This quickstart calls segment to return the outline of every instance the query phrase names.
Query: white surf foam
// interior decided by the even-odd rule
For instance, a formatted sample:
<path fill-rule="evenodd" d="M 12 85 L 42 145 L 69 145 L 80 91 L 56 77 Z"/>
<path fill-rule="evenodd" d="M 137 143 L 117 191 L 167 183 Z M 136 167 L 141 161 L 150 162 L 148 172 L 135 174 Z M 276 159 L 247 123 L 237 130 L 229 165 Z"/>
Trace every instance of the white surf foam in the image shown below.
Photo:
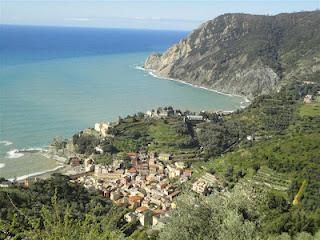
<path fill-rule="evenodd" d="M 0 163 L 0 169 L 5 167 L 5 164 L 4 163 Z"/>
<path fill-rule="evenodd" d="M 24 156 L 24 154 L 20 152 L 19 151 L 18 149 L 14 149 L 7 152 L 7 158 L 13 159 L 15 158 L 19 158 L 23 156 Z"/>
<path fill-rule="evenodd" d="M 2 145 L 7 146 L 14 144 L 10 141 L 6 140 L 2 140 L 1 142 L 0 140 L 0 144 L 4 144 Z"/>
<path fill-rule="evenodd" d="M 39 147 L 34 147 L 36 148 L 25 148 L 18 150 L 21 152 L 43 152 L 48 151 L 44 149 Z"/>
<path fill-rule="evenodd" d="M 135 69 L 145 71 L 145 68 L 144 68 L 140 66 L 135 66 Z"/>

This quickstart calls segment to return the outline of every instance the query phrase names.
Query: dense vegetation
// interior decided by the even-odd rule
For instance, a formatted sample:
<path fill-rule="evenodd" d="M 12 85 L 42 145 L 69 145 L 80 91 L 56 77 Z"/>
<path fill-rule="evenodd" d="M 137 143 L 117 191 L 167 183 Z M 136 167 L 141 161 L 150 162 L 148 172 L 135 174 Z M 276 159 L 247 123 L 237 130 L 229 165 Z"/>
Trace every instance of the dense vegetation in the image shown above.
<path fill-rule="evenodd" d="M 22 239 L 27 236 L 31 239 L 101 239 L 121 239 L 126 236 L 130 236 L 135 230 L 137 225 L 133 224 L 128 224 L 123 220 L 123 216 L 128 210 L 113 205 L 112 202 L 94 193 L 90 193 L 81 186 L 71 183 L 67 177 L 58 174 L 47 180 L 41 180 L 32 184 L 28 189 L 23 187 L 4 189 L 0 189 L 0 239 L 5 239 L 10 236 L 14 239 Z"/>

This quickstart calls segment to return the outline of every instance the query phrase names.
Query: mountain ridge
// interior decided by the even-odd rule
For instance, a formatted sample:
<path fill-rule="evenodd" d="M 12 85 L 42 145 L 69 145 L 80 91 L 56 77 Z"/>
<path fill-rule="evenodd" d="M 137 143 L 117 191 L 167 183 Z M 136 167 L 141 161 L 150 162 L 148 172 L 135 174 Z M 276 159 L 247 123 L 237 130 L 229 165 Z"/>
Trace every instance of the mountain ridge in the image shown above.
<path fill-rule="evenodd" d="M 320 33 L 319 29 L 320 23 L 320 10 L 310 12 L 282 13 L 274 16 L 254 15 L 239 13 L 230 13 L 219 16 L 212 20 L 205 22 L 178 43 L 172 46 L 163 53 L 156 53 L 149 56 L 146 60 L 144 65 L 145 69 L 150 70 L 162 77 L 177 79 L 193 84 L 227 93 L 246 96 L 250 98 L 279 89 L 282 85 L 294 79 L 313 81 L 318 81 L 320 74 Z"/>

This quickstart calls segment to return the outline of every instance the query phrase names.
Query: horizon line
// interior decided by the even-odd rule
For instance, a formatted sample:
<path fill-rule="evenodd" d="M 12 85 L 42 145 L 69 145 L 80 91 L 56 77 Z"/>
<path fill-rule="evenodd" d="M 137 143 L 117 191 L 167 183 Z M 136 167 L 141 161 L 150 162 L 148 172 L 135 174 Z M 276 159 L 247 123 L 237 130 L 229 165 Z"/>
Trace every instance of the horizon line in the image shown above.
<path fill-rule="evenodd" d="M 0 27 L 3 26 L 7 26 L 26 27 L 37 27 L 42 28 L 40 27 L 63 28 L 69 28 L 96 29 L 105 29 L 124 30 L 139 30 L 144 31 L 142 30 L 149 31 L 157 31 L 176 32 L 190 32 L 194 30 L 192 29 L 161 29 L 157 28 L 153 29 L 149 28 L 131 28 L 121 27 L 93 26 L 83 26 L 75 25 L 77 26 L 69 25 L 48 25 L 28 24 L 16 24 L 4 23 L 0 23 Z"/>

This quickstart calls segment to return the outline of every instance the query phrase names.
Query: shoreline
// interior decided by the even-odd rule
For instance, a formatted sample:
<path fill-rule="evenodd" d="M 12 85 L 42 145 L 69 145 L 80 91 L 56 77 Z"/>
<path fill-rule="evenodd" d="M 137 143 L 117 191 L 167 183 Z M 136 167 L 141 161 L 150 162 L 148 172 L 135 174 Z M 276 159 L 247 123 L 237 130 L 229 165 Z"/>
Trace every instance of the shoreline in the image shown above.
<path fill-rule="evenodd" d="M 24 175 L 14 178 L 9 178 L 8 180 L 12 182 L 12 181 L 16 180 L 17 181 L 22 181 L 29 178 L 35 177 L 39 177 L 43 176 L 44 177 L 49 176 L 53 173 L 58 171 L 59 170 L 64 168 L 66 166 L 62 165 L 60 165 L 54 168 L 42 171 L 36 172 L 30 174 Z"/>
<path fill-rule="evenodd" d="M 50 154 L 46 147 L 44 148 L 31 148 L 18 150 L 18 148 L 10 151 L 15 153 L 13 154 L 21 154 L 14 157 L 15 158 L 19 158 L 23 156 L 25 154 L 38 154 L 45 158 L 55 161 L 56 165 L 54 168 L 47 169 L 40 171 L 18 176 L 16 177 L 11 177 L 7 179 L 12 182 L 15 181 L 13 180 L 20 182 L 24 180 L 29 178 L 40 177 L 46 178 L 51 176 L 52 173 L 59 172 L 66 168 L 65 162 L 66 158 L 55 155 Z M 3 168 L 6 165 L 4 164 Z"/>
<path fill-rule="evenodd" d="M 244 99 L 244 102 L 240 102 L 240 104 L 245 103 L 251 103 L 251 102 L 246 96 L 221 92 L 217 90 L 206 87 L 199 85 L 192 84 L 188 82 L 184 81 L 180 79 L 176 79 L 162 76 L 157 74 L 155 70 L 149 69 L 147 69 L 141 66 L 135 66 L 135 69 L 147 72 L 150 75 L 155 78 L 172 81 L 178 82 L 183 84 L 188 85 L 192 87 L 202 89 L 208 91 L 214 92 L 218 94 L 234 97 L 240 97 Z"/>

